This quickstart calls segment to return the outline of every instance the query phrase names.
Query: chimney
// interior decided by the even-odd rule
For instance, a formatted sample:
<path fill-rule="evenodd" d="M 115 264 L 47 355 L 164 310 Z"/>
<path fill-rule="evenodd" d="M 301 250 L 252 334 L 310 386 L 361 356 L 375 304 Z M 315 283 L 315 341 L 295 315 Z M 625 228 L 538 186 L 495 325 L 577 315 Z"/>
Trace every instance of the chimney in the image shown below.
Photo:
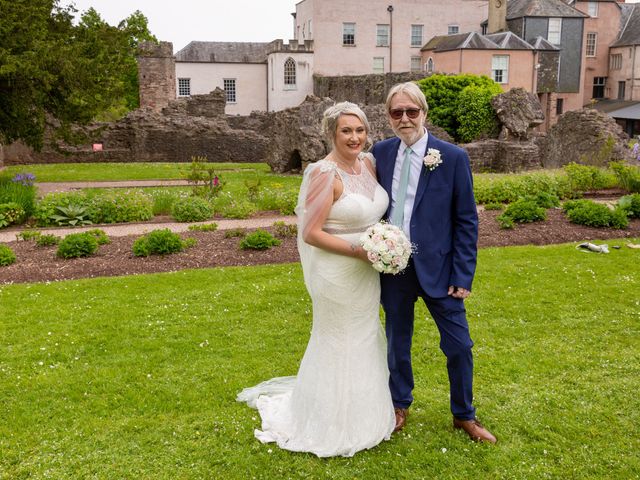
<path fill-rule="evenodd" d="M 487 33 L 489 34 L 507 31 L 506 17 L 507 11 L 507 0 L 489 0 L 489 7 L 488 26 Z"/>

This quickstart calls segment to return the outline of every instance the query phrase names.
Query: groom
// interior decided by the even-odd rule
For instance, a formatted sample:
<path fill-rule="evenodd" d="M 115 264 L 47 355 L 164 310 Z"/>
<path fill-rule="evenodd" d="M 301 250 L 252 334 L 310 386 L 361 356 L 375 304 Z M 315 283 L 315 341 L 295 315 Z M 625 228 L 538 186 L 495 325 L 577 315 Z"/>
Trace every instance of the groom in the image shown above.
<path fill-rule="evenodd" d="M 411 347 L 414 324 L 414 305 L 419 297 L 423 299 L 440 332 L 440 347 L 446 357 L 450 388 L 450 403 L 454 427 L 463 429 L 474 441 L 496 442 L 496 438 L 476 420 L 472 391 L 473 372 L 472 343 L 465 313 L 464 300 L 469 296 L 476 265 L 478 224 L 469 159 L 464 149 L 438 139 L 426 131 L 425 124 L 428 108 L 425 96 L 416 84 L 410 82 L 396 85 L 389 92 L 386 103 L 388 119 L 396 137 L 376 143 L 372 150 L 376 163 L 378 179 L 391 198 L 387 216 L 391 222 L 402 228 L 416 249 L 406 270 L 398 275 L 381 275 L 382 304 L 386 314 L 386 328 L 391 391 L 396 413 L 396 431 L 404 427 L 409 407 L 413 400 L 412 392 L 414 384 L 411 362 Z"/>

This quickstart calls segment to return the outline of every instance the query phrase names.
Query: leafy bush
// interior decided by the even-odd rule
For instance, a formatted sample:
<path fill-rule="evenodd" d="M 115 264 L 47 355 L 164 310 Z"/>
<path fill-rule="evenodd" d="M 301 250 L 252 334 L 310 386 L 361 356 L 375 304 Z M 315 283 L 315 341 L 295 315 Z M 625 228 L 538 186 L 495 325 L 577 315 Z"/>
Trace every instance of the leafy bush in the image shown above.
<path fill-rule="evenodd" d="M 265 188 L 261 190 L 256 203 L 258 208 L 261 210 L 278 210 L 281 215 L 289 215 L 293 214 L 297 203 L 297 192 L 293 190 L 278 190 Z"/>
<path fill-rule="evenodd" d="M 182 251 L 185 247 L 185 243 L 179 235 L 167 229 L 157 229 L 135 240 L 132 248 L 134 256 L 147 256 L 155 254 L 162 255 L 176 253 Z"/>
<path fill-rule="evenodd" d="M 98 248 L 98 242 L 94 235 L 83 233 L 77 233 L 66 235 L 58 245 L 57 256 L 67 259 L 71 258 L 86 257 L 95 253 Z"/>
<path fill-rule="evenodd" d="M 17 239 L 17 240 L 28 241 L 36 239 L 40 237 L 41 236 L 41 232 L 34 230 L 25 230 L 15 235 Z"/>
<path fill-rule="evenodd" d="M 90 219 L 94 223 L 108 224 L 111 223 L 121 223 L 143 221 L 148 220 L 153 217 L 153 200 L 142 192 L 137 190 L 109 190 L 92 196 L 88 199 L 91 213 Z"/>
<path fill-rule="evenodd" d="M 105 230 L 99 229 L 91 229 L 84 232 L 89 235 L 93 235 L 96 239 L 98 243 L 98 245 L 102 245 L 109 244 L 111 241 L 104 231 Z"/>
<path fill-rule="evenodd" d="M 572 190 L 579 192 L 583 192 L 611 187 L 615 180 L 610 177 L 601 169 L 594 166 L 579 164 L 572 162 L 562 167 L 567 175 Z"/>
<path fill-rule="evenodd" d="M 640 193 L 640 167 L 625 164 L 621 162 L 612 162 L 608 165 L 614 172 L 621 187 L 630 192 L 636 193 Z"/>
<path fill-rule="evenodd" d="M 503 214 L 496 218 L 501 228 L 506 229 L 510 229 L 514 228 L 515 224 L 515 223 L 512 218 Z"/>
<path fill-rule="evenodd" d="M 485 210 L 503 210 L 505 207 L 505 205 L 501 203 L 497 202 L 492 202 L 484 205 Z"/>
<path fill-rule="evenodd" d="M 192 187 L 194 195 L 212 199 L 220 194 L 223 188 L 225 183 L 216 173 L 213 164 L 208 164 L 207 156 L 194 156 L 188 170 L 185 175 L 188 182 Z"/>
<path fill-rule="evenodd" d="M 213 216 L 213 209 L 210 203 L 201 197 L 191 197 L 184 198 L 175 202 L 172 208 L 172 217 L 179 222 L 194 222 L 207 220 Z"/>
<path fill-rule="evenodd" d="M 538 205 L 535 200 L 524 198 L 522 198 L 508 205 L 503 214 L 497 217 L 498 221 L 503 228 L 512 228 L 503 226 L 504 225 L 509 225 L 513 222 L 523 223 L 527 223 L 544 220 L 546 219 L 546 210 Z"/>
<path fill-rule="evenodd" d="M 636 193 L 631 195 L 627 195 L 620 198 L 618 202 L 618 207 L 626 211 L 628 217 L 640 218 L 640 193 Z"/>
<path fill-rule="evenodd" d="M 479 88 L 477 92 L 470 91 L 468 97 L 479 96 L 472 108 L 460 110 L 466 121 L 476 110 L 480 118 L 485 108 L 483 102 L 490 100 L 491 96 L 487 92 L 496 92 L 496 85 L 501 91 L 501 87 L 488 77 L 465 74 L 456 75 L 435 74 L 416 82 L 425 94 L 429 107 L 429 118 L 434 124 L 443 128 L 453 137 L 457 140 L 462 123 L 458 115 L 461 102 L 460 100 L 462 92 L 466 87 L 473 86 Z M 485 124 L 482 120 L 479 124 Z M 474 130 L 470 128 L 469 133 Z"/>
<path fill-rule="evenodd" d="M 153 190 L 147 194 L 152 198 L 153 203 L 152 210 L 153 215 L 169 215 L 171 212 L 173 204 L 180 198 L 180 192 L 172 191 L 163 187 L 163 189 Z"/>
<path fill-rule="evenodd" d="M 497 94 L 502 93 L 502 89 L 499 84 L 496 83 L 484 86 L 469 85 L 462 90 L 458 98 L 458 105 L 456 113 L 459 124 L 457 131 L 457 137 L 459 141 L 467 143 L 483 137 L 487 137 L 491 138 L 496 137 L 499 131 L 499 122 L 496 114 L 491 104 L 491 99 Z"/>
<path fill-rule="evenodd" d="M 297 236 L 298 229 L 296 224 L 287 224 L 283 221 L 277 221 L 273 223 L 273 227 L 276 235 L 279 237 L 293 237 Z"/>
<path fill-rule="evenodd" d="M 16 256 L 12 249 L 6 245 L 0 244 L 0 266 L 7 266 L 13 264 L 16 260 Z"/>
<path fill-rule="evenodd" d="M 77 226 L 88 225 L 92 223 L 88 218 L 89 212 L 88 208 L 84 206 L 73 204 L 66 206 L 56 206 L 54 210 L 56 213 L 52 214 L 49 218 L 59 226 Z"/>
<path fill-rule="evenodd" d="M 563 203 L 563 209 L 570 221 L 577 224 L 596 227 L 626 228 L 628 225 L 628 219 L 625 210 L 619 208 L 612 210 L 605 205 L 594 202 L 590 200 L 574 200 Z"/>
<path fill-rule="evenodd" d="M 35 240 L 36 245 L 41 247 L 48 246 L 58 245 L 60 242 L 60 238 L 52 234 L 46 234 L 42 235 L 38 235 Z"/>
<path fill-rule="evenodd" d="M 24 211 L 24 219 L 23 221 L 32 216 L 35 210 L 36 200 L 36 188 L 29 182 L 16 181 L 4 175 L 0 175 L 0 204 L 11 203 L 13 202 L 18 204 Z"/>
<path fill-rule="evenodd" d="M 224 218 L 243 219 L 248 218 L 252 215 L 257 211 L 256 205 L 246 200 L 242 199 L 240 200 L 233 200 L 229 203 L 225 205 L 222 209 L 220 213 Z"/>
<path fill-rule="evenodd" d="M 281 244 L 281 241 L 273 237 L 270 233 L 262 229 L 258 229 L 247 236 L 240 242 L 240 248 L 244 249 L 265 250 L 273 246 L 277 246 Z"/>
<path fill-rule="evenodd" d="M 481 204 L 494 203 L 511 203 L 527 195 L 536 195 L 543 193 L 554 195 L 560 199 L 571 198 L 575 196 L 570 187 L 567 177 L 553 172 L 547 172 L 541 173 L 537 172 L 525 174 L 509 175 L 500 174 L 496 175 L 488 174 L 476 175 L 474 179 L 474 193 L 477 203 Z"/>
<path fill-rule="evenodd" d="M 245 229 L 241 228 L 235 228 L 233 229 L 229 229 L 225 231 L 224 236 L 226 238 L 245 237 L 246 233 Z"/>
<path fill-rule="evenodd" d="M 535 195 L 528 195 L 523 198 L 527 200 L 535 202 L 539 207 L 546 209 L 558 207 L 560 206 L 560 201 L 556 195 L 546 192 L 540 192 Z"/>
<path fill-rule="evenodd" d="M 51 217 L 60 213 L 56 207 L 67 207 L 70 205 L 75 205 L 89 208 L 89 203 L 85 194 L 81 192 L 56 192 L 45 195 L 36 205 L 33 215 L 36 220 L 38 226 L 49 226 L 58 224 Z"/>
<path fill-rule="evenodd" d="M 216 231 L 218 227 L 217 223 L 213 222 L 214 223 L 205 224 L 191 225 L 187 228 L 191 231 L 198 231 L 209 232 Z"/>
<path fill-rule="evenodd" d="M 0 215 L 4 220 L 4 222 L 0 223 L 0 227 L 16 224 L 24 223 L 26 220 L 26 212 L 22 206 L 15 202 L 9 202 L 0 204 Z M 6 225 L 1 224 L 6 222 Z"/>

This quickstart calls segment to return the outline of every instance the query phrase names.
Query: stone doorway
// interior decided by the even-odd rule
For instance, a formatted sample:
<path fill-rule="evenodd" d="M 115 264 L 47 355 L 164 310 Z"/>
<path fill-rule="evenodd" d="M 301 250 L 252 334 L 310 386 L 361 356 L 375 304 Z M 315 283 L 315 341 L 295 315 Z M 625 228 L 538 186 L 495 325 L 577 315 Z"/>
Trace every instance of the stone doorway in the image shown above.
<path fill-rule="evenodd" d="M 290 155 L 290 156 L 285 169 L 285 172 L 290 173 L 300 173 L 302 169 L 302 159 L 298 150 L 294 150 Z"/>

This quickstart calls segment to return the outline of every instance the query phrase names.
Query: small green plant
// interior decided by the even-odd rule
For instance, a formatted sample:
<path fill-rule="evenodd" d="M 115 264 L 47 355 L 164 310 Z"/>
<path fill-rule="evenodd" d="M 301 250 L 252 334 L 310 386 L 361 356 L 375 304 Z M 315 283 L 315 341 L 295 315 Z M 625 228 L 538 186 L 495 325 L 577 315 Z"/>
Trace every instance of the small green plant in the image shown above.
<path fill-rule="evenodd" d="M 57 256 L 66 259 L 83 257 L 87 257 L 95 253 L 98 248 L 98 242 L 95 236 L 85 233 L 77 233 L 66 235 L 58 245 Z"/>
<path fill-rule="evenodd" d="M 41 232 L 40 232 L 36 230 L 25 230 L 17 234 L 16 233 L 16 238 L 19 242 L 20 240 L 25 241 L 35 240 L 41 236 Z"/>
<path fill-rule="evenodd" d="M 140 221 L 144 221 L 153 217 L 153 200 L 147 195 L 137 190 L 128 190 L 124 191 L 118 190 L 116 191 L 108 191 L 95 194 L 86 200 L 89 206 L 90 220 L 94 223 L 119 223 Z"/>
<path fill-rule="evenodd" d="M 79 226 L 92 224 L 91 220 L 88 219 L 89 211 L 87 207 L 75 204 L 70 204 L 67 206 L 56 206 L 55 209 L 56 213 L 48 217 L 52 220 L 59 226 Z"/>
<path fill-rule="evenodd" d="M 497 202 L 491 202 L 484 205 L 485 210 L 495 210 L 499 211 L 504 210 L 505 206 L 503 203 Z"/>
<path fill-rule="evenodd" d="M 179 197 L 177 193 L 165 188 L 164 189 L 156 190 L 148 194 L 153 200 L 153 205 L 152 209 L 153 215 L 170 215 L 173 205 Z"/>
<path fill-rule="evenodd" d="M 193 156 L 190 166 L 185 175 L 188 182 L 192 187 L 194 195 L 213 199 L 221 193 L 225 183 L 216 173 L 213 165 L 207 163 L 207 156 Z"/>
<path fill-rule="evenodd" d="M 6 227 L 10 225 L 9 219 L 5 217 L 5 215 L 0 213 L 0 228 L 2 228 Z"/>
<path fill-rule="evenodd" d="M 195 231 L 210 232 L 216 231 L 218 227 L 217 223 L 213 222 L 214 223 L 203 224 L 191 225 L 187 228 L 191 231 Z"/>
<path fill-rule="evenodd" d="M 6 245 L 0 244 L 0 266 L 7 266 L 13 264 L 16 260 L 16 256 L 12 249 Z"/>
<path fill-rule="evenodd" d="M 640 193 L 633 193 L 635 194 L 628 195 L 621 197 L 618 201 L 618 206 L 622 209 L 626 211 L 628 217 L 635 218 L 640 218 Z"/>
<path fill-rule="evenodd" d="M 273 237 L 270 233 L 262 229 L 258 229 L 251 233 L 244 238 L 240 243 L 240 248 L 244 249 L 265 250 L 273 246 L 277 246 L 281 244 L 281 241 Z"/>
<path fill-rule="evenodd" d="M 235 228 L 231 229 L 225 230 L 224 235 L 225 238 L 233 238 L 242 237 L 246 236 L 246 232 L 245 229 L 241 228 Z"/>
<path fill-rule="evenodd" d="M 93 235 L 96 239 L 98 243 L 98 245 L 102 245 L 109 244 L 111 241 L 105 232 L 101 229 L 91 229 L 84 232 L 89 235 Z"/>
<path fill-rule="evenodd" d="M 248 200 L 255 203 L 258 199 L 260 193 L 261 181 L 258 177 L 254 179 L 245 179 L 244 182 L 245 186 L 247 189 L 247 196 Z"/>
<path fill-rule="evenodd" d="M 51 246 L 58 245 L 60 242 L 60 238 L 52 234 L 46 234 L 42 235 L 38 235 L 35 240 L 36 245 L 40 247 Z"/>
<path fill-rule="evenodd" d="M 547 192 L 541 191 L 534 195 L 529 195 L 522 198 L 533 201 L 540 207 L 544 209 L 555 208 L 560 206 L 560 201 L 558 197 L 554 194 Z"/>
<path fill-rule="evenodd" d="M 503 214 L 495 218 L 498 222 L 498 223 L 502 229 L 512 229 L 515 227 L 515 223 L 512 218 Z"/>
<path fill-rule="evenodd" d="M 221 213 L 224 218 L 243 219 L 248 218 L 256 212 L 257 208 L 255 204 L 246 200 L 238 200 L 232 201 L 223 207 Z"/>
<path fill-rule="evenodd" d="M 579 164 L 572 162 L 563 166 L 563 169 L 567 175 L 572 190 L 582 193 L 583 192 L 606 188 L 610 186 L 610 182 L 602 169 L 594 166 Z"/>
<path fill-rule="evenodd" d="M 26 219 L 26 212 L 22 206 L 15 202 L 9 202 L 0 204 L 0 214 L 3 218 L 6 225 L 0 225 L 0 227 L 14 224 L 18 224 L 23 223 Z"/>
<path fill-rule="evenodd" d="M 135 240 L 132 247 L 133 253 L 136 256 L 163 255 L 181 252 L 187 246 L 179 235 L 167 229 L 157 229 Z"/>
<path fill-rule="evenodd" d="M 297 236 L 298 229 L 296 224 L 287 224 L 283 221 L 275 221 L 273 224 L 274 231 L 276 236 L 284 238 L 287 237 L 293 237 Z"/>
<path fill-rule="evenodd" d="M 199 197 L 191 196 L 179 200 L 174 203 L 172 209 L 172 217 L 179 222 L 195 222 L 207 220 L 213 216 L 213 209 L 210 203 L 206 199 Z"/>
<path fill-rule="evenodd" d="M 637 166 L 627 165 L 621 162 L 612 162 L 608 165 L 615 174 L 620 186 L 626 190 L 633 193 L 640 193 L 640 167 Z"/>
<path fill-rule="evenodd" d="M 527 223 L 544 220 L 546 219 L 546 212 L 544 208 L 538 206 L 535 200 L 523 198 L 508 205 L 504 212 L 497 218 L 501 225 L 510 223 L 505 219 L 508 218 L 514 222 L 523 223 Z"/>
<path fill-rule="evenodd" d="M 588 200 L 574 200 L 563 203 L 563 209 L 569 220 L 573 223 L 595 227 L 608 227 L 622 229 L 628 227 L 628 218 L 625 210 L 621 208 L 611 209 L 605 205 Z"/>

